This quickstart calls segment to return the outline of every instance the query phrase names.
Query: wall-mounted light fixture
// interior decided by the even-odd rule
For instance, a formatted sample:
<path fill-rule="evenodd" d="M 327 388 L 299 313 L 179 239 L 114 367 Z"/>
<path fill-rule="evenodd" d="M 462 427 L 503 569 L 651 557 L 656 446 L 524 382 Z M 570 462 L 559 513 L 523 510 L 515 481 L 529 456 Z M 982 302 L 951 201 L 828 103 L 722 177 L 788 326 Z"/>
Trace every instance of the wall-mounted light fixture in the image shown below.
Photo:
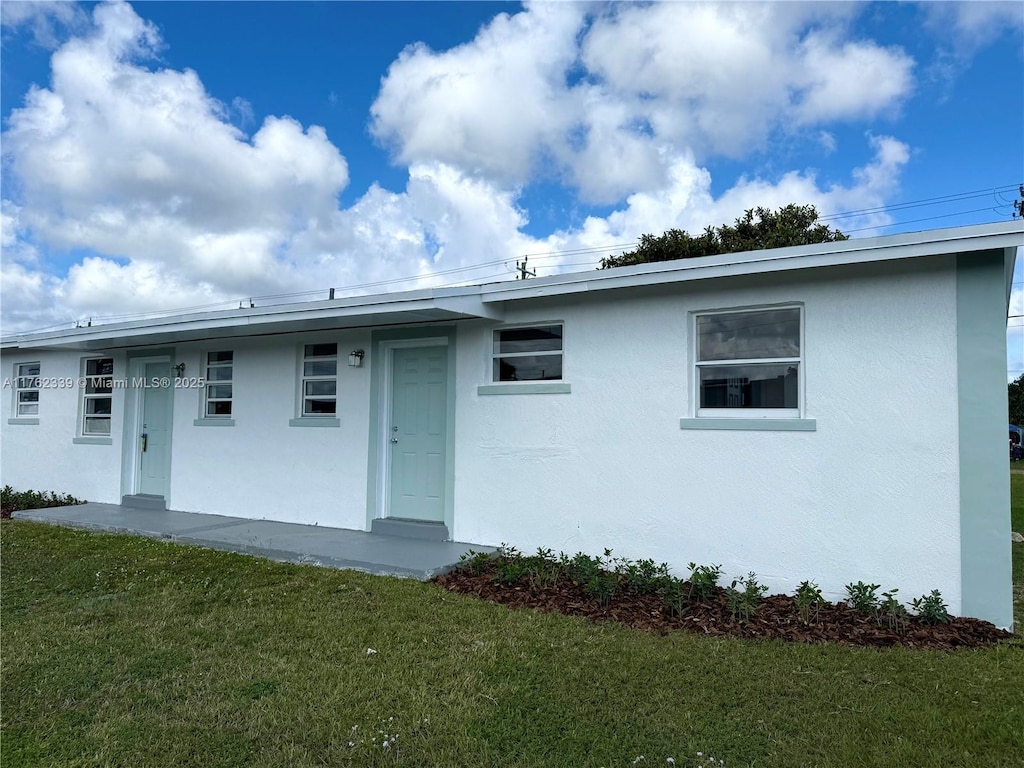
<path fill-rule="evenodd" d="M 183 377 L 184 373 L 186 367 L 184 361 L 174 366 L 174 369 L 179 379 Z"/>
<path fill-rule="evenodd" d="M 360 367 L 365 353 L 363 349 L 358 349 L 351 352 L 348 357 L 348 365 L 352 367 Z"/>

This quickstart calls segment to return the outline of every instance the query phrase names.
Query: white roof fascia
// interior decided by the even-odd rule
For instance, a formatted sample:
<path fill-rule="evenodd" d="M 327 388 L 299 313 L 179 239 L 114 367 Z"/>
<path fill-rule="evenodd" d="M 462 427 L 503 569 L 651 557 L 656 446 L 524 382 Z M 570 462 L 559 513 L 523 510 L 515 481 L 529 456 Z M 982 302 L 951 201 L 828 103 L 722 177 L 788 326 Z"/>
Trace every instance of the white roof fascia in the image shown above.
<path fill-rule="evenodd" d="M 1024 220 L 1008 222 L 783 248 L 659 262 L 623 267 L 481 286 L 482 301 L 486 303 L 528 298 L 548 297 L 582 292 L 652 285 L 790 270 L 874 262 L 942 254 L 997 249 L 1012 249 L 1024 246 Z"/>
<path fill-rule="evenodd" d="M 503 307 L 481 303 L 477 288 L 458 287 L 436 291 L 432 289 L 324 301 L 295 303 L 151 318 L 79 328 L 11 335 L 0 342 L 1 348 L 94 347 L 106 342 L 116 342 L 118 346 L 131 345 L 134 338 L 143 343 L 158 343 L 153 337 L 162 336 L 170 341 L 219 336 L 287 332 L 286 325 L 294 324 L 299 330 L 312 330 L 312 325 L 322 325 L 323 329 L 353 327 L 371 324 L 378 318 L 382 323 L 411 322 L 432 322 L 465 318 L 501 319 Z"/>

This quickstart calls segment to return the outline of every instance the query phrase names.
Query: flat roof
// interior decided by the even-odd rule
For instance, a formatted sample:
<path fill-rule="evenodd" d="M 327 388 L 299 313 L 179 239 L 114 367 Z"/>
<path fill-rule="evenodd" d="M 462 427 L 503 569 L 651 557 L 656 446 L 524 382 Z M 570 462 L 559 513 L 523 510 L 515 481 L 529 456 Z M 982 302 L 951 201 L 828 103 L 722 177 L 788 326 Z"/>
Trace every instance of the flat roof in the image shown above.
<path fill-rule="evenodd" d="M 508 301 L 727 277 L 904 259 L 941 254 L 1003 249 L 1010 260 L 1015 249 L 1024 246 L 1024 221 L 1014 221 L 916 232 L 777 249 L 759 250 L 555 275 L 542 278 L 446 288 L 420 290 L 175 315 L 81 327 L 13 334 L 0 338 L 0 349 L 70 348 L 87 350 L 156 345 L 215 338 L 483 318 L 501 320 Z"/>

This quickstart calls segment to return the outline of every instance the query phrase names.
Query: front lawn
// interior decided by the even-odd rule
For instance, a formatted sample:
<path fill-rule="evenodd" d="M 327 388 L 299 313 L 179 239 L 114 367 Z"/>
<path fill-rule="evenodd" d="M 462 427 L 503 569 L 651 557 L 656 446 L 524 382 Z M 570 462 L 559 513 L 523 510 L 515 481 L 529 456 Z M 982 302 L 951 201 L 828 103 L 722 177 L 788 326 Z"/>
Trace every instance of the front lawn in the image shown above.
<path fill-rule="evenodd" d="M 980 651 L 877 650 L 703 637 L 680 633 L 664 636 L 557 615 L 513 610 L 416 582 L 284 564 L 136 538 L 92 534 L 18 521 L 2 522 L 2 755 L 4 767 L 22 766 L 571 766 L 710 765 L 710 755 L 730 766 L 963 766 L 1020 764 L 1020 725 L 1024 720 L 1024 654 L 1019 641 Z"/>

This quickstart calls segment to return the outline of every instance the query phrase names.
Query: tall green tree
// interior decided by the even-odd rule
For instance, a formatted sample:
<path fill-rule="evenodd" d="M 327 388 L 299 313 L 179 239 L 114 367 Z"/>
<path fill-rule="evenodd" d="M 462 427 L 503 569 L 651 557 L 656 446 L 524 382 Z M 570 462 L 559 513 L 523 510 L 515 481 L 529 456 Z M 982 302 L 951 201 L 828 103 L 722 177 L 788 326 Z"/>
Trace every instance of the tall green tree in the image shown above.
<path fill-rule="evenodd" d="M 1008 385 L 1009 423 L 1024 427 L 1024 373 Z"/>
<path fill-rule="evenodd" d="M 743 216 L 736 219 L 733 225 L 724 224 L 716 228 L 708 226 L 701 235 L 693 236 L 684 230 L 672 229 L 659 236 L 648 234 L 642 235 L 638 246 L 635 250 L 602 259 L 600 269 L 638 264 L 728 253 L 848 240 L 845 234 L 818 222 L 819 214 L 814 206 L 790 204 L 773 211 L 762 207 L 746 210 Z"/>

